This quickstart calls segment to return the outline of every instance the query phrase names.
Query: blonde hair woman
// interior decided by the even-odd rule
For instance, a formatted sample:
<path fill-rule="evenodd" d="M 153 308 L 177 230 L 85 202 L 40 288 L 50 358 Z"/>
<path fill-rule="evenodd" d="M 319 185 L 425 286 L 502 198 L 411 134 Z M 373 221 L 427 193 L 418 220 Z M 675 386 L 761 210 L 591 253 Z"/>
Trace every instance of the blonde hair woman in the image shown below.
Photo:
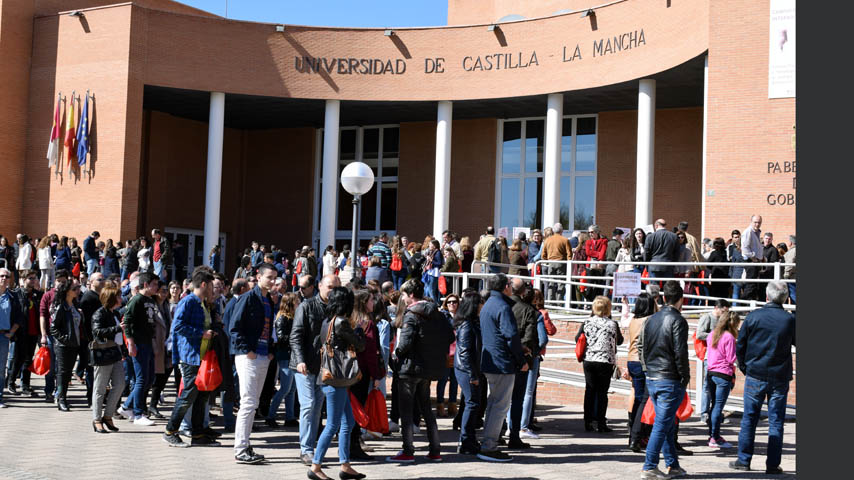
<path fill-rule="evenodd" d="M 37 248 L 37 255 L 39 268 L 41 272 L 40 282 L 40 286 L 43 291 L 46 291 L 53 286 L 54 280 L 54 260 L 51 249 L 50 241 L 50 237 L 46 235 L 39 241 Z"/>
<path fill-rule="evenodd" d="M 616 363 L 616 347 L 622 344 L 623 338 L 618 323 L 611 318 L 612 305 L 610 299 L 604 296 L 596 296 L 593 301 L 591 316 L 585 321 L 576 338 L 582 333 L 586 336 L 587 345 L 583 359 L 583 368 L 585 376 L 584 417 L 585 431 L 593 431 L 593 421 L 597 422 L 597 431 L 603 433 L 613 431 L 606 425 L 606 416 L 608 401 L 607 394 Z"/>

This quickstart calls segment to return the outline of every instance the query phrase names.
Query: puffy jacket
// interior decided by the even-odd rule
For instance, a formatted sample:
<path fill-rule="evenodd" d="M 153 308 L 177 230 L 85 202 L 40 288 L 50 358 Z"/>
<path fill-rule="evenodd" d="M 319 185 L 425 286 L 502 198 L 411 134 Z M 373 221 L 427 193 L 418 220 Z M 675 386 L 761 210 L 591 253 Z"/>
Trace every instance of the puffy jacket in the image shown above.
<path fill-rule="evenodd" d="M 79 332 L 76 336 L 74 332 L 73 307 L 64 302 L 58 306 L 52 304 L 50 308 L 51 312 L 50 333 L 53 337 L 57 345 L 65 347 L 77 347 L 80 345 L 79 338 Z M 82 313 L 78 312 L 82 323 L 83 317 Z"/>
<path fill-rule="evenodd" d="M 790 381 L 793 377 L 793 372 L 791 347 L 795 345 L 795 316 L 784 310 L 781 305 L 774 303 L 767 303 L 763 307 L 748 314 L 740 328 L 736 346 L 736 353 L 739 369 L 747 375 L 762 381 L 776 380 L 781 381 Z"/>
<path fill-rule="evenodd" d="M 258 341 L 264 330 L 265 318 L 265 310 L 263 302 L 263 297 L 260 286 L 256 286 L 254 289 L 240 296 L 236 304 L 230 320 L 231 325 L 229 333 L 233 350 L 235 355 L 256 351 Z M 275 304 L 267 293 L 266 297 L 272 308 Z"/>
<path fill-rule="evenodd" d="M 284 315 L 278 315 L 275 319 L 274 324 L 277 340 L 275 348 L 277 359 L 282 359 L 289 358 L 291 349 L 289 339 L 293 323 L 293 318 L 290 318 Z"/>
<path fill-rule="evenodd" d="M 454 368 L 468 374 L 473 378 L 478 378 L 481 372 L 480 365 L 480 358 L 482 347 L 482 342 L 479 322 L 475 320 L 465 320 L 456 328 L 456 347 L 454 357 Z"/>
<path fill-rule="evenodd" d="M 448 371 L 447 362 L 447 353 L 451 344 L 455 341 L 454 331 L 447 319 L 438 309 L 436 305 L 430 302 L 420 301 L 408 307 L 405 312 L 398 342 L 395 349 L 395 354 L 399 363 L 398 373 L 401 378 L 411 377 L 434 380 L 438 380 Z"/>
<path fill-rule="evenodd" d="M 537 321 L 540 314 L 535 307 L 525 302 L 519 297 L 514 295 L 511 298 L 515 303 L 512 308 L 513 315 L 516 319 L 521 345 L 528 348 L 532 354 L 525 357 L 530 367 L 533 367 L 533 355 L 537 353 L 539 349 L 539 342 L 537 330 Z"/>
<path fill-rule="evenodd" d="M 289 367 L 295 371 L 298 364 L 305 363 L 309 373 L 316 375 L 319 371 L 320 363 L 319 350 L 324 339 L 320 338 L 321 329 L 327 317 L 327 306 L 318 294 L 300 303 L 296 311 L 291 330 L 289 340 L 291 350 Z"/>
<path fill-rule="evenodd" d="M 43 270 L 52 269 L 54 268 L 54 262 L 50 246 L 38 249 L 38 260 L 39 268 Z"/>
<path fill-rule="evenodd" d="M 516 320 L 511 308 L 513 301 L 502 293 L 497 291 L 490 291 L 490 297 L 484 305 L 480 314 L 480 324 L 483 346 L 480 365 L 483 373 L 504 374 L 514 374 L 519 372 L 526 360 L 522 348 Z"/>
<path fill-rule="evenodd" d="M 199 366 L 201 361 L 200 354 L 201 344 L 205 329 L 204 330 L 205 315 L 201 299 L 192 292 L 180 300 L 174 314 L 171 327 L 172 359 L 173 364 L 184 363 Z"/>
<path fill-rule="evenodd" d="M 639 352 L 643 361 L 647 377 L 651 379 L 665 379 L 678 380 L 683 386 L 687 386 L 690 380 L 690 370 L 688 358 L 688 324 L 680 312 L 671 306 L 666 306 L 643 322 L 643 344 L 639 346 Z"/>

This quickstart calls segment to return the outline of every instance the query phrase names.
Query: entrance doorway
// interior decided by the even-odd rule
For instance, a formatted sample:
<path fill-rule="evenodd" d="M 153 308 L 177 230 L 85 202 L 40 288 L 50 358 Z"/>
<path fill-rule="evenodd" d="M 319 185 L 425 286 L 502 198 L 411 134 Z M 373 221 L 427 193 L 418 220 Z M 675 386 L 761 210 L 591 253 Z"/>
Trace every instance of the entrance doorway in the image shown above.
<path fill-rule="evenodd" d="M 166 227 L 163 234 L 168 238 L 173 248 L 173 265 L 169 268 L 170 279 L 182 280 L 189 277 L 195 267 L 201 265 L 209 265 L 208 256 L 210 252 L 204 252 L 204 236 L 203 231 L 199 230 Z M 220 272 L 224 273 L 225 269 L 226 247 L 226 234 L 221 232 L 219 236 L 219 243 L 221 250 Z"/>

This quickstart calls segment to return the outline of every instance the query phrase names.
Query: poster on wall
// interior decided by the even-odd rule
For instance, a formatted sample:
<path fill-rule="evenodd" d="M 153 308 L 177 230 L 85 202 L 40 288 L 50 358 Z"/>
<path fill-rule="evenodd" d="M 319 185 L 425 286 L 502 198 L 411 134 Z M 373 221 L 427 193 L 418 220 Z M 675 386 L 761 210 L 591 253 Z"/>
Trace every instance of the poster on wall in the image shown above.
<path fill-rule="evenodd" d="M 513 238 L 511 241 L 516 239 L 519 238 L 519 233 L 524 233 L 527 240 L 530 241 L 530 230 L 532 230 L 528 227 L 513 227 Z"/>
<path fill-rule="evenodd" d="M 795 71 L 796 60 L 795 45 L 795 0 L 770 0 L 769 58 L 768 95 L 769 99 L 778 98 L 790 98 L 796 96 L 795 91 L 796 78 Z"/>

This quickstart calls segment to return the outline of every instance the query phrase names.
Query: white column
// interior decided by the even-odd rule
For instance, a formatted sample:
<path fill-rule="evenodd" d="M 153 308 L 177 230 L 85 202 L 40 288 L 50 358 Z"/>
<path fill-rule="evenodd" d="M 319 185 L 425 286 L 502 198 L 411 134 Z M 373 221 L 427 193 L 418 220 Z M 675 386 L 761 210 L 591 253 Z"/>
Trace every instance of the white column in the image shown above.
<path fill-rule="evenodd" d="M 543 169 L 543 226 L 551 226 L 560 220 L 560 179 L 561 157 L 562 129 L 563 105 L 563 94 L 549 94 L 547 101 L 547 113 L 544 151 L 545 155 Z"/>
<path fill-rule="evenodd" d="M 655 79 L 641 79 L 639 83 L 638 112 L 637 150 L 636 203 L 635 226 L 643 227 L 652 223 L 654 166 L 655 101 Z"/>
<path fill-rule="evenodd" d="M 708 54 L 706 54 L 704 60 L 704 84 L 703 107 L 703 120 L 702 143 L 702 189 L 701 212 L 701 238 L 705 238 L 706 202 L 708 194 L 707 185 L 707 152 L 708 98 Z"/>
<path fill-rule="evenodd" d="M 325 107 L 325 117 L 323 145 L 322 174 L 322 201 L 320 221 L 319 252 L 323 251 L 327 245 L 334 245 L 337 214 L 336 214 L 338 187 L 339 130 L 340 100 L 327 100 Z"/>
<path fill-rule="evenodd" d="M 451 156 L 452 112 L 452 101 L 439 101 L 438 105 L 437 118 L 435 174 L 433 234 L 435 238 L 441 238 L 442 232 L 448 229 L 449 223 Z"/>
<path fill-rule="evenodd" d="M 219 241 L 220 227 L 219 229 L 221 194 L 222 159 L 224 128 L 224 120 L 225 94 L 221 92 L 211 92 L 210 100 L 206 179 L 204 227 L 204 259 Z"/>

